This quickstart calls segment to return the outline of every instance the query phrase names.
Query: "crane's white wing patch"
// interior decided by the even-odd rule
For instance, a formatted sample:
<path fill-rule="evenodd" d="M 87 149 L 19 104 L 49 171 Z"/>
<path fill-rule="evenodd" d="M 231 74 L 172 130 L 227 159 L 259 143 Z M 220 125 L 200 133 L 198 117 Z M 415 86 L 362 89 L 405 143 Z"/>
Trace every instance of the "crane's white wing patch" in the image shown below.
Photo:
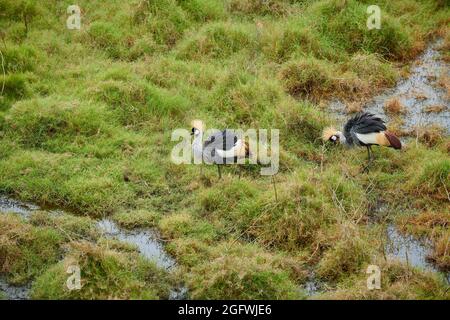
<path fill-rule="evenodd" d="M 226 150 L 216 149 L 217 154 L 222 158 L 230 158 L 236 156 L 239 152 L 242 147 L 242 140 L 240 139 L 239 138 L 233 148 Z"/>
<path fill-rule="evenodd" d="M 378 144 L 377 139 L 377 134 L 379 134 L 379 132 L 374 132 L 372 133 L 364 134 L 356 133 L 357 138 L 363 143 L 366 144 Z"/>

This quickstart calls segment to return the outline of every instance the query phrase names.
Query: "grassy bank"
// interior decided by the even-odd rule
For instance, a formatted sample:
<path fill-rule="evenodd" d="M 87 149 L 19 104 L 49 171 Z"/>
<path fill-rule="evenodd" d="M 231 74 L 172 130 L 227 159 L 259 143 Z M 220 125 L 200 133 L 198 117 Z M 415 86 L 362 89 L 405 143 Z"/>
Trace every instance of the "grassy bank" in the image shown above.
<path fill-rule="evenodd" d="M 443 278 L 383 259 L 383 226 L 394 222 L 402 231 L 431 238 L 435 245 L 432 259 L 444 269 L 449 270 L 449 138 L 444 134 L 430 144 L 426 137 L 410 141 L 402 152 L 380 149 L 370 174 L 359 173 L 366 156 L 365 151 L 324 147 L 320 139 L 322 129 L 333 122 L 333 115 L 326 110 L 326 100 L 337 97 L 354 104 L 393 84 L 407 72 L 407 63 L 423 50 L 430 39 L 444 35 L 447 55 L 450 12 L 444 1 L 377 1 L 382 11 L 382 29 L 366 30 L 367 1 L 343 0 L 302 1 L 246 0 L 77 1 L 82 10 L 81 31 L 66 29 L 68 1 L 22 1 L 0 0 L 0 46 L 4 63 L 0 102 L 0 192 L 28 201 L 65 208 L 77 214 L 77 222 L 59 221 L 59 228 L 37 218 L 25 223 L 9 215 L 0 217 L 0 229 L 11 230 L 11 224 L 23 239 L 0 233 L 0 257 L 0 270 L 12 283 L 33 281 L 33 298 L 167 298 L 171 279 L 135 253 L 105 245 L 87 226 L 92 219 L 108 215 L 125 228 L 157 227 L 180 266 L 176 278 L 186 284 L 191 298 L 305 299 L 305 292 L 298 289 L 313 271 L 328 288 L 321 298 L 449 298 Z M 276 200 L 269 179 L 246 169 L 241 179 L 226 168 L 223 180 L 218 183 L 215 168 L 204 166 L 202 179 L 198 166 L 177 166 L 170 161 L 172 129 L 188 128 L 192 118 L 202 118 L 210 128 L 280 128 L 281 158 Z M 67 295 L 59 282 L 65 281 L 64 265 L 75 260 L 81 264 L 89 283 L 80 291 Z M 368 264 L 379 264 L 386 276 L 382 291 L 370 291 L 364 286 Z M 61 229 L 85 234 L 80 238 L 67 239 Z M 382 203 L 390 209 L 386 212 L 375 210 Z M 37 257 L 35 252 L 45 249 L 46 255 Z M 91 236 L 89 245 L 82 240 Z"/>

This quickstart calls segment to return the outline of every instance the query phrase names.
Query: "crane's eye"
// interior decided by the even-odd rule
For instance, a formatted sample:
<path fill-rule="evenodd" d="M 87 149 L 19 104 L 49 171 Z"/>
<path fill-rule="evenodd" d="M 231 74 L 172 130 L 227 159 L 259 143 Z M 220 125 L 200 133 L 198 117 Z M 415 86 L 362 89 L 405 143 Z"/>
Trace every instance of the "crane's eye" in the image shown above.
<path fill-rule="evenodd" d="M 335 142 L 337 142 L 339 140 L 338 136 L 334 135 L 330 137 L 330 141 Z"/>

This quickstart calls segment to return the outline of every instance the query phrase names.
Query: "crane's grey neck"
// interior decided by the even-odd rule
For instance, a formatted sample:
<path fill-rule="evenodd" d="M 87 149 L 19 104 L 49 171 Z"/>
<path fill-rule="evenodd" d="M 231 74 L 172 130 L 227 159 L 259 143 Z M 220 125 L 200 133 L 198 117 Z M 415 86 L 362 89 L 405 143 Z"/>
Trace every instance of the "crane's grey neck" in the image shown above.
<path fill-rule="evenodd" d="M 348 143 L 347 140 L 344 135 L 341 131 L 337 131 L 337 135 L 339 136 L 339 140 L 340 144 L 347 145 L 348 147 Z"/>
<path fill-rule="evenodd" d="M 195 155 L 200 155 L 202 154 L 203 144 L 203 133 L 202 131 L 197 129 L 194 135 L 194 139 L 192 145 L 193 150 Z"/>

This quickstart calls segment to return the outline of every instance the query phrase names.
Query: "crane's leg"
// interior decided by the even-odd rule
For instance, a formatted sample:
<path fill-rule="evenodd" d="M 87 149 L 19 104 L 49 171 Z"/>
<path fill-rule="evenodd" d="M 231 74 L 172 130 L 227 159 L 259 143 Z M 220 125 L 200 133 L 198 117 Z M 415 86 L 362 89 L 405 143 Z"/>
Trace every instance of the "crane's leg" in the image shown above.
<path fill-rule="evenodd" d="M 368 162 L 364 167 L 362 171 L 364 172 L 368 172 L 369 170 L 369 166 L 370 168 L 373 159 L 372 154 L 371 146 L 369 145 L 367 146 L 366 146 L 368 154 Z"/>
<path fill-rule="evenodd" d="M 219 164 L 217 165 L 219 177 L 220 180 L 222 177 L 221 172 L 221 168 Z"/>

